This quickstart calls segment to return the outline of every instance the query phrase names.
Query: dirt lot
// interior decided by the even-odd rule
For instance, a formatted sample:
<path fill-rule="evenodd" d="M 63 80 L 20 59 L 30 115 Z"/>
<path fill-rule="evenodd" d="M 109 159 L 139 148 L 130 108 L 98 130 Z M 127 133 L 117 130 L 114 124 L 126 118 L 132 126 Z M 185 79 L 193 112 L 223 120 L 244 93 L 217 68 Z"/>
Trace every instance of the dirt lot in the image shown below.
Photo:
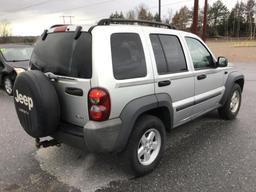
<path fill-rule="evenodd" d="M 256 41 L 211 41 L 213 40 L 207 42 L 207 43 L 210 48 L 214 53 L 216 57 L 219 56 L 224 56 L 228 58 L 230 62 L 256 62 Z"/>

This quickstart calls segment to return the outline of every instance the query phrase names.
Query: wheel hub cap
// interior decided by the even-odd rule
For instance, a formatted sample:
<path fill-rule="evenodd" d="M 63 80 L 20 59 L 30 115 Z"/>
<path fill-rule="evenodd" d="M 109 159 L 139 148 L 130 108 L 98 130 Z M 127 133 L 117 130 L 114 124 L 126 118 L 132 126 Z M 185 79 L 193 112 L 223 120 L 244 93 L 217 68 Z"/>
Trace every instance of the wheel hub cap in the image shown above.
<path fill-rule="evenodd" d="M 161 146 L 161 137 L 159 131 L 154 128 L 153 128 L 151 129 L 150 129 L 144 133 L 140 140 L 137 151 L 137 155 L 139 162 L 143 165 L 150 165 L 157 157 L 159 153 Z"/>
<path fill-rule="evenodd" d="M 236 111 L 238 110 L 240 103 L 240 95 L 238 91 L 235 91 L 232 96 L 231 98 L 230 109 L 232 113 L 238 112 Z"/>
<path fill-rule="evenodd" d="M 9 94 L 13 93 L 12 92 L 12 84 L 10 79 L 6 79 L 4 84 L 6 92 Z"/>

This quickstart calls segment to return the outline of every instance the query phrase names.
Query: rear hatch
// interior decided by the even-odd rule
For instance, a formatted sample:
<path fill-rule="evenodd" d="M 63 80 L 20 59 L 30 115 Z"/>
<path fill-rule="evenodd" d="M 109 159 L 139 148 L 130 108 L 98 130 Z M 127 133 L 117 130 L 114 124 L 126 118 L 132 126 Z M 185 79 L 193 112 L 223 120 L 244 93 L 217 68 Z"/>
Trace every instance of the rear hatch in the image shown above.
<path fill-rule="evenodd" d="M 88 111 L 87 96 L 90 89 L 90 81 L 92 74 L 92 49 L 91 51 L 92 39 L 91 34 L 87 32 L 80 32 L 79 35 L 74 31 L 69 31 L 69 29 L 64 27 L 65 30 L 54 30 L 39 38 L 36 44 L 30 60 L 31 70 L 40 70 L 56 80 L 52 81 L 56 88 L 59 98 L 61 110 L 61 120 L 64 122 L 73 124 L 79 126 L 84 126 L 88 119 Z"/>

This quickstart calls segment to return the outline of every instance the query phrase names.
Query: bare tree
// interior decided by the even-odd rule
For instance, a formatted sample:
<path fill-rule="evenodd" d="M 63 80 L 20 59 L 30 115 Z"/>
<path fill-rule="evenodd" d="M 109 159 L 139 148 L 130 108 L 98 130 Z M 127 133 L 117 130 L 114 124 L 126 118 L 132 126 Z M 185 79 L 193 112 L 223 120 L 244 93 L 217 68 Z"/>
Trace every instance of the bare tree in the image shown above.
<path fill-rule="evenodd" d="M 2 21 L 0 21 L 0 37 L 7 38 L 5 37 L 11 36 L 11 32 L 10 23 L 4 20 Z"/>
<path fill-rule="evenodd" d="M 136 19 L 136 15 L 134 10 L 132 10 L 128 11 L 128 13 L 126 14 L 126 18 L 132 20 Z"/>
<path fill-rule="evenodd" d="M 253 37 L 253 25 L 254 21 L 253 23 L 254 17 L 254 9 L 256 5 L 256 4 L 255 0 L 248 0 L 248 1 L 246 5 L 246 14 L 248 27 L 248 31 L 250 33 L 248 33 L 251 40 Z"/>
<path fill-rule="evenodd" d="M 225 24 L 226 20 L 230 14 L 228 9 L 226 5 L 221 1 L 223 0 L 217 0 L 209 7 L 208 16 L 208 23 L 211 28 L 212 32 L 211 32 L 214 36 L 218 36 L 220 31 L 219 29 L 221 29 L 223 31 L 222 34 L 225 35 Z"/>
<path fill-rule="evenodd" d="M 142 4 L 143 5 L 140 5 L 137 9 L 138 15 L 138 19 L 143 20 L 148 20 L 148 11 L 146 7 Z"/>
<path fill-rule="evenodd" d="M 116 11 L 116 12 L 111 14 L 110 17 L 112 19 L 124 19 L 124 14 L 123 16 L 122 10 L 120 13 Z"/>
<path fill-rule="evenodd" d="M 185 6 L 183 7 L 178 11 L 176 13 L 172 19 L 172 24 L 178 28 L 178 29 L 185 30 L 189 27 L 189 21 L 190 21 L 192 17 L 192 12 L 187 8 L 189 7 Z"/>
<path fill-rule="evenodd" d="M 256 6 L 255 4 L 254 11 L 254 16 L 255 14 L 254 21 L 254 28 L 253 37 L 255 40 L 256 34 Z"/>

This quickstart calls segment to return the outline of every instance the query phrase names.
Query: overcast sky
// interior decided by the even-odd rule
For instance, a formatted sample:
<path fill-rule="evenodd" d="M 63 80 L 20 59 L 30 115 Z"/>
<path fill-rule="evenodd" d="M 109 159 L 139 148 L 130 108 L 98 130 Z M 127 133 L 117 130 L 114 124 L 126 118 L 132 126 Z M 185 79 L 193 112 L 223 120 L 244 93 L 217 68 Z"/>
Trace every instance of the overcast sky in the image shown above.
<path fill-rule="evenodd" d="M 101 18 L 107 17 L 116 10 L 125 12 L 131 9 L 134 9 L 143 3 L 148 9 L 154 13 L 158 11 L 158 0 L 0 0 L 0 20 L 6 20 L 11 23 L 12 33 L 14 35 L 40 35 L 43 30 L 54 24 L 58 24 L 63 23 L 63 18 L 60 16 L 72 16 L 72 23 L 81 24 L 89 24 L 94 23 Z M 163 16 L 170 14 L 174 15 L 179 8 L 185 5 L 191 8 L 193 5 L 194 0 L 162 0 L 162 10 Z M 230 10 L 234 6 L 237 0 L 222 0 Z M 199 0 L 200 7 L 204 6 L 204 0 Z M 208 0 L 211 5 L 216 0 Z M 65 17 L 65 22 L 68 23 L 69 19 Z"/>

